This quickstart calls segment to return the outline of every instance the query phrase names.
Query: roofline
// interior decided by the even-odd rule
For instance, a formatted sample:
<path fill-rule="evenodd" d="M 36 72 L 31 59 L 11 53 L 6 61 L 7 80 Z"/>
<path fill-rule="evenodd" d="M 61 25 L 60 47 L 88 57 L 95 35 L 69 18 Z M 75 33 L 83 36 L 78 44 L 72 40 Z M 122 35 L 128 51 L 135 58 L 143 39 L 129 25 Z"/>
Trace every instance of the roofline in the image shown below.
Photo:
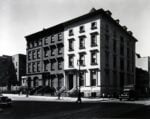
<path fill-rule="evenodd" d="M 111 17 L 111 12 L 109 10 L 105 11 L 104 9 L 99 9 L 93 12 L 88 13 L 78 17 L 72 19 L 65 22 L 63 22 L 54 26 L 50 27 L 46 29 L 45 28 L 42 30 L 38 32 L 25 36 L 26 40 L 32 38 L 39 36 L 42 37 L 41 34 L 44 33 L 46 34 L 51 32 L 51 34 L 56 33 L 56 31 L 59 32 L 59 31 L 63 31 L 65 27 L 66 26 L 67 26 L 73 23 L 81 20 L 82 19 L 89 18 L 87 17 L 95 16 L 101 13 L 103 15 L 111 20 L 114 24 L 118 26 L 124 31 L 131 37 L 136 41 L 134 42 L 138 41 L 134 36 L 129 33 L 129 32 L 133 33 L 131 31 L 127 31 L 127 30 L 123 28 L 126 26 L 122 26 L 115 20 Z M 108 12 L 110 13 L 107 13 Z"/>

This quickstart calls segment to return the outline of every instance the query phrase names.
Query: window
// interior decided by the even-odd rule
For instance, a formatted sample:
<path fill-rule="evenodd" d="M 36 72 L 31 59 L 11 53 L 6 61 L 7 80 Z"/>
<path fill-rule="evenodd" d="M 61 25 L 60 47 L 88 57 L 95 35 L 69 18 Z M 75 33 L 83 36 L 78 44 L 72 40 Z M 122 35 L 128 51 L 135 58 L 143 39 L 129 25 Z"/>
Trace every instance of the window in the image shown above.
<path fill-rule="evenodd" d="M 63 47 L 62 46 L 58 46 L 58 55 L 62 54 L 63 52 Z"/>
<path fill-rule="evenodd" d="M 37 41 L 34 41 L 34 46 L 37 47 Z"/>
<path fill-rule="evenodd" d="M 79 54 L 80 56 L 79 55 L 80 59 L 80 64 L 81 66 L 85 66 L 85 54 L 81 53 L 83 54 Z"/>
<path fill-rule="evenodd" d="M 42 41 L 41 38 L 38 42 L 38 46 L 41 46 L 42 45 Z"/>
<path fill-rule="evenodd" d="M 97 78 L 97 71 L 95 70 L 91 70 L 91 86 L 96 86 Z"/>
<path fill-rule="evenodd" d="M 49 52 L 48 48 L 44 48 L 44 57 L 48 57 Z"/>
<path fill-rule="evenodd" d="M 93 51 L 91 53 L 91 65 L 97 65 L 97 52 Z"/>
<path fill-rule="evenodd" d="M 58 70 L 61 70 L 62 68 L 62 60 L 58 60 Z"/>
<path fill-rule="evenodd" d="M 124 59 L 122 58 L 120 58 L 120 69 L 123 70 L 124 70 Z"/>
<path fill-rule="evenodd" d="M 121 35 L 120 38 L 120 55 L 124 55 L 124 39 Z"/>
<path fill-rule="evenodd" d="M 35 72 L 36 71 L 35 62 L 33 62 L 32 65 L 32 71 Z"/>
<path fill-rule="evenodd" d="M 28 54 L 28 59 L 30 62 L 31 58 L 31 51 L 29 51 Z"/>
<path fill-rule="evenodd" d="M 109 27 L 106 23 L 105 28 L 106 32 L 109 33 Z"/>
<path fill-rule="evenodd" d="M 97 34 L 95 33 L 93 34 L 91 34 L 91 47 L 97 46 Z"/>
<path fill-rule="evenodd" d="M 36 53 L 33 49 L 32 53 L 32 57 L 34 61 L 36 58 Z"/>
<path fill-rule="evenodd" d="M 97 29 L 97 22 L 92 22 L 91 25 L 91 29 Z"/>
<path fill-rule="evenodd" d="M 123 88 L 124 86 L 124 73 L 120 73 L 120 87 Z"/>
<path fill-rule="evenodd" d="M 104 69 L 104 78 L 107 83 L 108 88 L 109 88 L 111 84 L 109 83 L 111 83 L 110 80 L 110 70 L 108 69 Z M 113 78 L 112 76 L 111 78 Z"/>
<path fill-rule="evenodd" d="M 44 61 L 44 71 L 48 71 L 48 61 Z"/>
<path fill-rule="evenodd" d="M 115 54 L 113 57 L 113 67 L 116 68 L 117 66 L 116 67 L 117 63 L 117 56 Z"/>
<path fill-rule="evenodd" d="M 40 59 L 40 49 L 38 49 L 37 52 L 37 59 Z"/>
<path fill-rule="evenodd" d="M 116 31 L 113 31 L 113 36 L 115 39 L 117 35 Z"/>
<path fill-rule="evenodd" d="M 122 44 L 120 44 L 120 55 L 124 55 L 124 45 Z"/>
<path fill-rule="evenodd" d="M 55 61 L 51 61 L 51 70 L 54 71 L 55 69 Z"/>
<path fill-rule="evenodd" d="M 83 37 L 79 37 L 79 49 L 84 49 L 85 47 L 85 37 L 81 36 Z"/>
<path fill-rule="evenodd" d="M 58 41 L 61 41 L 63 39 L 62 34 L 63 33 L 58 33 Z"/>
<path fill-rule="evenodd" d="M 55 82 L 55 78 L 53 76 L 51 79 L 51 87 L 54 87 Z"/>
<path fill-rule="evenodd" d="M 58 76 L 58 89 L 59 89 L 63 86 L 63 82 L 62 84 L 63 80 L 63 77 L 62 76 Z"/>
<path fill-rule="evenodd" d="M 127 71 L 130 72 L 130 60 L 127 60 Z"/>
<path fill-rule="evenodd" d="M 37 62 L 37 72 L 40 72 L 40 62 Z"/>
<path fill-rule="evenodd" d="M 69 32 L 69 36 L 75 35 L 73 33 L 73 29 L 70 29 Z"/>
<path fill-rule="evenodd" d="M 113 50 L 116 54 L 117 49 L 116 51 L 117 47 L 117 42 L 114 38 L 113 43 Z"/>
<path fill-rule="evenodd" d="M 86 76 L 84 71 L 82 71 L 78 74 L 80 75 L 80 80 L 79 78 L 80 84 L 78 85 L 83 86 L 85 85 L 85 81 L 86 77 L 85 79 Z"/>
<path fill-rule="evenodd" d="M 69 39 L 69 51 L 73 51 L 74 49 L 74 39 Z"/>
<path fill-rule="evenodd" d="M 30 47 L 30 43 L 28 41 L 27 46 L 28 50 Z"/>
<path fill-rule="evenodd" d="M 74 55 L 69 55 L 69 67 L 74 67 Z"/>
<path fill-rule="evenodd" d="M 84 26 L 80 26 L 79 31 L 81 33 L 85 32 L 85 30 Z"/>
<path fill-rule="evenodd" d="M 107 34 L 105 34 L 105 48 L 109 49 L 107 48 L 109 48 L 109 35 Z"/>
<path fill-rule="evenodd" d="M 113 71 L 113 85 L 116 86 L 117 86 L 117 71 Z"/>
<path fill-rule="evenodd" d="M 120 37 L 120 41 L 123 45 L 124 43 L 124 39 L 121 35 Z"/>
<path fill-rule="evenodd" d="M 130 56 L 130 50 L 131 49 L 127 48 L 127 57 L 129 60 Z"/>
<path fill-rule="evenodd" d="M 109 67 L 109 52 L 107 51 L 105 51 L 105 66 L 108 67 Z"/>
<path fill-rule="evenodd" d="M 47 37 L 42 38 L 44 39 L 44 45 L 48 45 L 48 37 Z"/>
<path fill-rule="evenodd" d="M 51 49 L 51 56 L 55 56 L 55 48 L 53 46 Z"/>
<path fill-rule="evenodd" d="M 135 67 L 134 66 L 134 62 L 133 60 L 131 67 L 131 71 L 134 72 Z"/>
<path fill-rule="evenodd" d="M 28 63 L 28 73 L 31 73 L 31 63 Z"/>
<path fill-rule="evenodd" d="M 31 48 L 33 48 L 33 43 L 31 41 L 29 44 L 30 49 Z"/>
<path fill-rule="evenodd" d="M 54 43 L 55 41 L 55 35 L 51 35 L 51 43 Z"/>

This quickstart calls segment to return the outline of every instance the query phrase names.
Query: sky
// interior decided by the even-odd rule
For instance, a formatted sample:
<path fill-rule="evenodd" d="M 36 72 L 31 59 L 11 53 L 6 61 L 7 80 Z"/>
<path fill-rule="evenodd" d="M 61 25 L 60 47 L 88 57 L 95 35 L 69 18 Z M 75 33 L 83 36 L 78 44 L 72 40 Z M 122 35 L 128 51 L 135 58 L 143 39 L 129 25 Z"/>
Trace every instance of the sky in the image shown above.
<path fill-rule="evenodd" d="M 88 13 L 92 7 L 98 9 L 102 8 L 105 10 L 111 10 L 113 19 L 120 19 L 120 25 L 125 25 L 129 28 L 127 29 L 132 31 L 134 36 L 139 40 L 136 44 L 136 52 L 141 54 L 141 56 L 150 56 L 150 4 L 150 0 L 0 0 L 0 55 L 12 55 L 20 53 L 26 54 L 26 41 L 24 37 L 30 34 L 40 31 L 44 28 L 47 28 L 58 24 L 82 15 Z"/>

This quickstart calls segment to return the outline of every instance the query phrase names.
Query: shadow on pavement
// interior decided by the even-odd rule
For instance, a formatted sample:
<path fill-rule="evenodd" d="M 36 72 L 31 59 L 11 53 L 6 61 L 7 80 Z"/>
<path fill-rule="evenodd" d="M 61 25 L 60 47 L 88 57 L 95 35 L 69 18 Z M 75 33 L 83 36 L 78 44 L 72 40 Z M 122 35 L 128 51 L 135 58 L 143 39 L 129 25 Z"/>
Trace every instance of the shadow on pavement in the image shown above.
<path fill-rule="evenodd" d="M 147 106 L 139 104 L 130 104 L 124 103 L 118 102 L 120 103 L 114 102 L 99 102 L 93 103 L 95 102 L 90 103 L 90 102 L 87 103 L 85 102 L 81 104 L 78 104 L 74 102 L 52 102 L 24 101 L 15 101 L 12 107 L 4 108 L 2 113 L 1 111 L 0 114 L 0 119 L 84 119 L 107 118 L 141 118 L 143 119 L 143 117 L 145 118 L 150 117 L 150 113 L 149 115 L 150 110 L 150 106 Z"/>

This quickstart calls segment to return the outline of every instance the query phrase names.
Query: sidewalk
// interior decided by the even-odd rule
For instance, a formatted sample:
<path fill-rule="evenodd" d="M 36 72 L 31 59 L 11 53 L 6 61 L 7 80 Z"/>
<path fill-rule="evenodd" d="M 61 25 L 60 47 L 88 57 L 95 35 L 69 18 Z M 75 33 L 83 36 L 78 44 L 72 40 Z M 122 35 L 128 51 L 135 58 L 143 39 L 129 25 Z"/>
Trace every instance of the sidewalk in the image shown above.
<path fill-rule="evenodd" d="M 3 94 L 4 96 L 8 96 L 10 98 L 14 101 L 44 101 L 59 102 L 76 102 L 77 98 L 78 97 L 60 97 L 60 98 L 59 100 L 57 96 L 54 97 L 54 96 L 49 97 L 51 96 L 34 96 L 36 95 L 32 96 L 34 95 L 29 95 L 28 97 L 25 95 L 11 94 Z M 109 99 L 97 98 L 82 98 L 82 101 L 85 102 L 94 102 L 105 101 L 109 101 Z"/>

